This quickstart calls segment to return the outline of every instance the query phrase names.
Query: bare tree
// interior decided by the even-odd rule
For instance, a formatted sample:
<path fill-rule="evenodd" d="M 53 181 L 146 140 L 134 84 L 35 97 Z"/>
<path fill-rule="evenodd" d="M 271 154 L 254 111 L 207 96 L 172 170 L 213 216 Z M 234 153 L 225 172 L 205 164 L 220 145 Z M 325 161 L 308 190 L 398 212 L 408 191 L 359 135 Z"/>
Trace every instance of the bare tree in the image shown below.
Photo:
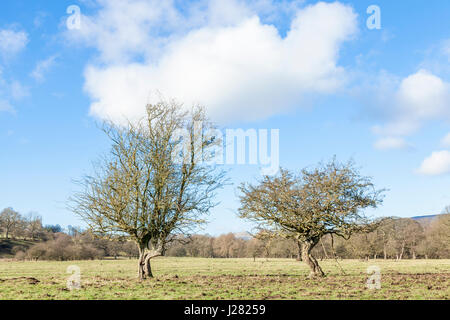
<path fill-rule="evenodd" d="M 426 258 L 450 258 L 450 214 L 445 214 L 445 213 L 432 220 L 430 224 L 426 230 L 425 235 L 425 240 L 421 244 L 421 250 Z"/>
<path fill-rule="evenodd" d="M 380 224 L 376 231 L 378 239 L 382 248 L 382 253 L 385 260 L 387 259 L 392 250 L 392 248 L 390 248 L 390 244 L 394 235 L 394 218 L 390 217 L 392 218 L 385 218 Z"/>
<path fill-rule="evenodd" d="M 107 244 L 107 248 L 106 252 L 108 256 L 114 257 L 114 259 L 118 259 L 117 258 L 120 254 L 123 248 L 123 243 L 119 241 L 108 241 Z"/>
<path fill-rule="evenodd" d="M 30 238 L 34 241 L 34 240 L 42 237 L 44 229 L 43 230 L 42 221 L 42 217 L 36 214 L 32 213 L 31 213 L 26 217 L 25 232 L 26 236 Z"/>
<path fill-rule="evenodd" d="M 214 256 L 214 250 L 213 241 L 214 241 L 212 237 L 205 235 L 194 235 L 188 239 L 181 239 L 177 242 L 182 245 L 185 243 L 184 246 L 185 252 L 187 256 L 196 257 L 210 257 Z M 180 250 L 178 253 L 181 254 Z"/>
<path fill-rule="evenodd" d="M 370 178 L 361 176 L 352 163 L 340 164 L 335 160 L 311 170 L 304 169 L 298 177 L 286 170 L 282 170 L 276 177 L 266 176 L 255 186 L 243 183 L 240 187 L 242 195 L 240 196 L 241 204 L 239 211 L 241 217 L 257 223 L 261 229 L 270 230 L 285 237 L 292 237 L 302 242 L 302 260 L 306 262 L 311 270 L 310 276 L 323 276 L 324 274 L 317 261 L 310 252 L 325 234 L 335 234 L 347 239 L 355 232 L 368 231 L 374 229 L 374 224 L 360 210 L 370 207 L 375 208 L 382 200 L 381 194 L 384 190 L 376 190 Z"/>
<path fill-rule="evenodd" d="M 263 254 L 264 245 L 262 241 L 258 239 L 253 237 L 248 241 L 246 251 L 247 249 L 247 256 L 249 256 L 253 258 L 253 261 L 256 261 L 256 258 L 261 256 L 262 252 Z"/>
<path fill-rule="evenodd" d="M 195 108 L 189 112 L 183 111 L 182 105 L 172 101 L 147 106 L 146 118 L 136 123 L 129 122 L 124 128 L 111 123 L 106 123 L 103 129 L 112 142 L 111 156 L 105 156 L 95 167 L 95 175 L 84 177 L 80 183 L 84 189 L 73 197 L 71 207 L 89 226 L 92 231 L 100 235 L 128 237 L 135 241 L 139 249 L 139 278 L 144 279 L 152 276 L 150 260 L 163 254 L 168 240 L 175 239 L 174 234 L 188 234 L 197 226 L 205 222 L 204 217 L 215 204 L 213 200 L 215 191 L 224 184 L 224 172 L 211 165 L 209 161 L 220 141 L 209 133 L 215 127 L 207 120 L 203 108 Z"/>
<path fill-rule="evenodd" d="M 423 238 L 423 229 L 418 222 L 408 218 L 391 218 L 390 223 L 390 232 L 388 242 L 391 251 L 395 252 L 395 256 L 397 260 L 401 260 L 404 258 L 405 254 L 410 253 L 413 258 L 417 257 L 416 256 L 416 247 L 421 239 Z M 384 224 L 383 229 L 386 230 L 385 226 Z"/>
<path fill-rule="evenodd" d="M 22 218 L 20 214 L 12 209 L 13 208 L 5 208 L 0 214 L 0 226 L 1 224 L 3 231 L 4 229 L 6 239 L 9 239 L 9 235 L 17 228 L 22 221 Z"/>
<path fill-rule="evenodd" d="M 236 236 L 232 233 L 228 233 L 220 236 L 215 239 L 213 244 L 214 252 L 215 257 L 230 258 L 233 256 L 232 251 L 233 245 L 236 240 Z"/>

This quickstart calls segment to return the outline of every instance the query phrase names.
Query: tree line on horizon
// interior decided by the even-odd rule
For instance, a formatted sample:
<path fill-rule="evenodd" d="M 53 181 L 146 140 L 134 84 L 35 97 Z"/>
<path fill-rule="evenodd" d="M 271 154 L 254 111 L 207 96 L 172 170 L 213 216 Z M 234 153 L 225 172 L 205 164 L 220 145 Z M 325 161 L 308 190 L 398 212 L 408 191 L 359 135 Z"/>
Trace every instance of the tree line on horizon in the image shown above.
<path fill-rule="evenodd" d="M 325 236 L 313 250 L 313 255 L 319 259 L 394 259 L 398 260 L 407 259 L 450 259 L 450 214 L 444 214 L 424 223 L 408 218 L 385 218 L 375 231 L 367 233 L 357 233 L 347 240 L 337 237 Z M 39 216 L 29 216 L 23 218 L 20 224 L 20 228 L 11 229 L 9 237 L 13 239 L 33 240 L 37 242 L 29 248 L 19 244 L 13 248 L 12 252 L 17 260 L 54 260 L 58 261 L 75 260 L 102 259 L 106 257 L 117 258 L 121 257 L 132 258 L 137 258 L 140 254 L 134 242 L 125 240 L 110 240 L 96 237 L 88 230 L 83 230 L 71 226 L 65 231 L 58 225 L 42 226 Z M 195 235 L 188 237 L 179 234 L 164 253 L 165 256 L 180 257 L 225 258 L 288 258 L 302 260 L 301 248 L 295 240 L 275 236 L 270 238 L 264 233 L 244 238 L 229 233 L 217 236 L 203 235 Z M 5 209 L 0 213 L 1 217 L 13 209 Z M 0 227 L 0 232 L 6 240 L 5 230 Z"/>

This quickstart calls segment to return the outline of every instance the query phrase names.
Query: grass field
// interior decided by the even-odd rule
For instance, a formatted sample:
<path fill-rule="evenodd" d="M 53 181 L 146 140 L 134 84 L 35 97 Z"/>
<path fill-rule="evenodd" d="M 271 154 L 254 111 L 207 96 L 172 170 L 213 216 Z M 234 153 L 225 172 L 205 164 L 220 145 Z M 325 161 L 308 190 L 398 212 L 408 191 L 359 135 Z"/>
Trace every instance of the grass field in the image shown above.
<path fill-rule="evenodd" d="M 346 274 L 343 274 L 334 260 L 320 262 L 328 277 L 316 280 L 308 278 L 308 269 L 304 263 L 286 259 L 260 259 L 255 262 L 251 259 L 160 258 L 153 260 L 153 272 L 156 278 L 141 282 L 136 280 L 136 260 L 117 260 L 58 262 L 28 262 L 0 261 L 0 299 L 187 299 L 372 299 L 450 299 L 450 260 L 437 260 L 369 261 L 345 260 L 339 262 Z M 381 289 L 370 290 L 366 288 L 367 267 L 377 265 L 381 270 Z M 66 282 L 70 274 L 65 272 L 70 265 L 77 265 L 81 271 L 81 290 L 67 290 Z"/>

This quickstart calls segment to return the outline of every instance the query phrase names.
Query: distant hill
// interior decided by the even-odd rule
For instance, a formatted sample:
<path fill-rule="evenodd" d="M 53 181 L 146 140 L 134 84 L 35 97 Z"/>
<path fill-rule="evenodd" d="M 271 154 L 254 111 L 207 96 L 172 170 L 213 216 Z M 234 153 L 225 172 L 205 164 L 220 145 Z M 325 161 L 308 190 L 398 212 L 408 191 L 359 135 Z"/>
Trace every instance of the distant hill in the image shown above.
<path fill-rule="evenodd" d="M 252 239 L 252 235 L 250 233 L 246 232 L 238 232 L 233 234 L 236 236 L 234 237 L 245 240 L 249 240 Z"/>
<path fill-rule="evenodd" d="M 416 220 L 431 219 L 431 220 L 441 215 L 437 215 L 435 214 L 436 215 L 432 215 L 416 216 L 411 218 L 411 219 Z"/>
<path fill-rule="evenodd" d="M 433 215 L 429 215 L 417 216 L 410 218 L 418 222 L 424 226 L 425 226 L 429 225 L 432 221 L 438 218 L 444 214 L 435 214 Z"/>

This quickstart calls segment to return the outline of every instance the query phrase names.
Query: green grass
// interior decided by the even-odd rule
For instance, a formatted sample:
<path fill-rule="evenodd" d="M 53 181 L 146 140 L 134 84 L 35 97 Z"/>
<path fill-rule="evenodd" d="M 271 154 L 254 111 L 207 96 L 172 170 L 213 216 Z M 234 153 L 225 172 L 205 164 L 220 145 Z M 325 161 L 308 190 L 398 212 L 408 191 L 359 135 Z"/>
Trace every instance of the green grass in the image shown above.
<path fill-rule="evenodd" d="M 343 275 L 334 259 L 320 262 L 328 277 L 321 279 L 308 279 L 308 267 L 304 263 L 286 259 L 260 259 L 255 262 L 251 259 L 227 259 L 175 258 L 166 257 L 154 259 L 152 265 L 155 278 L 141 282 L 136 280 L 137 268 L 137 260 L 115 260 L 60 262 L 24 262 L 0 261 L 0 299 L 187 299 L 450 299 L 450 260 L 420 260 L 386 261 L 382 260 L 370 261 L 345 260 L 339 262 L 344 270 Z M 65 285 L 69 275 L 66 271 L 69 265 L 77 265 L 81 270 L 82 289 L 69 291 Z M 367 268 L 372 265 L 381 267 L 381 289 L 377 290 L 366 289 Z"/>

